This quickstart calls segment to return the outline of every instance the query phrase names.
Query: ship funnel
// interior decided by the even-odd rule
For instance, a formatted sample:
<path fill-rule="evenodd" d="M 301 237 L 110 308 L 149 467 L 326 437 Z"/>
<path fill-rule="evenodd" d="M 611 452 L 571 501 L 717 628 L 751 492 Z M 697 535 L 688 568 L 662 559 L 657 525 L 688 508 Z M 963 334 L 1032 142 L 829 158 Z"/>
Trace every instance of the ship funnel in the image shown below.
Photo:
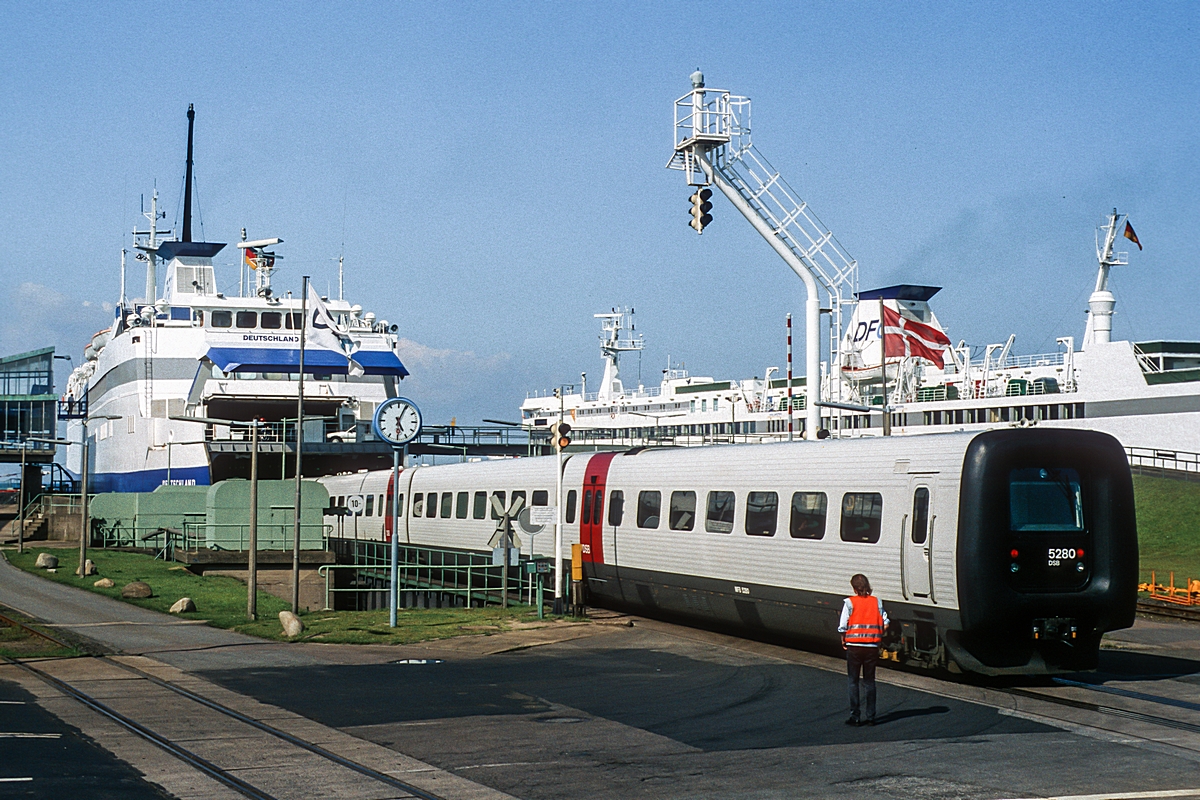
<path fill-rule="evenodd" d="M 191 242 L 191 215 L 193 171 L 193 133 L 195 112 L 193 104 L 189 104 L 187 113 L 188 123 L 188 132 L 185 180 L 182 237 L 181 242 Z"/>

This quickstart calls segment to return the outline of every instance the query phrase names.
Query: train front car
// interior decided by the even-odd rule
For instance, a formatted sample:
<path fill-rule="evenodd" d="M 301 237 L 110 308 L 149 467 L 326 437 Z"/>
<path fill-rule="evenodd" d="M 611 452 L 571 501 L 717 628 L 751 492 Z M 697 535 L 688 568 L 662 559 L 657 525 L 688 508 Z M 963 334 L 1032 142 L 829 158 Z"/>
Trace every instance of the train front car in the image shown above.
<path fill-rule="evenodd" d="M 1040 673 L 1095 669 L 1102 634 L 1129 626 L 1134 622 L 1137 588 L 1138 549 L 1132 482 L 1125 452 L 1117 440 L 1106 434 L 1088 431 L 1042 429 L 1035 431 L 992 431 L 974 437 L 965 454 L 961 483 L 957 559 L 957 576 L 961 630 L 946 632 L 946 645 L 952 659 L 968 671 L 992 675 Z"/>

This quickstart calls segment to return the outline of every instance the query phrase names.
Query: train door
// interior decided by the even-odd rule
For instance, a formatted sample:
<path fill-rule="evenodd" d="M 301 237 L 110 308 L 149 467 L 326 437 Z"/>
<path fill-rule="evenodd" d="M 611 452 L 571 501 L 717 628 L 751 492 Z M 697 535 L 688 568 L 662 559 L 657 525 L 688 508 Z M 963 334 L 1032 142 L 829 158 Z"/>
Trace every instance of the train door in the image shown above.
<path fill-rule="evenodd" d="M 616 453 L 602 453 L 592 456 L 586 467 L 581 495 L 580 516 L 580 540 L 583 560 L 587 574 L 592 577 L 596 576 L 596 568 L 587 569 L 588 564 L 604 564 L 603 541 L 603 530 L 606 482 L 609 464 Z"/>
<path fill-rule="evenodd" d="M 925 598 L 930 596 L 932 569 L 931 480 L 921 479 L 910 483 L 911 506 L 908 510 L 902 545 L 902 560 L 906 594 L 912 596 Z"/>
<path fill-rule="evenodd" d="M 393 535 L 394 513 L 393 508 L 394 486 L 395 474 L 390 472 L 384 496 L 384 500 L 379 513 L 383 515 L 382 525 L 383 541 L 390 543 Z M 396 499 L 399 507 L 402 528 L 401 537 L 407 544 L 409 540 L 408 529 L 408 519 L 405 506 L 405 497 L 413 475 L 413 471 L 402 467 L 400 476 L 399 489 L 399 495 Z"/>

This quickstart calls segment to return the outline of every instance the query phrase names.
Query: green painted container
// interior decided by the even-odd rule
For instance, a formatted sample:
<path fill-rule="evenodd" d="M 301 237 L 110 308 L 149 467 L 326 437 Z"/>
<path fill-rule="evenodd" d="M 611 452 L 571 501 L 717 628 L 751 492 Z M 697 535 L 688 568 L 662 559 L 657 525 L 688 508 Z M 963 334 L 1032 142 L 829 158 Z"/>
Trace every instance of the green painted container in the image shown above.
<path fill-rule="evenodd" d="M 250 495 L 250 481 L 243 479 L 229 479 L 205 488 L 207 492 L 205 503 L 204 547 L 209 549 L 244 550 L 248 548 Z M 294 528 L 295 484 L 293 480 L 259 480 L 258 485 L 258 550 L 290 550 L 293 544 Z M 307 480 L 301 482 L 301 527 L 300 550 L 324 550 L 326 534 L 323 511 L 328 505 L 328 493 L 322 484 Z"/>

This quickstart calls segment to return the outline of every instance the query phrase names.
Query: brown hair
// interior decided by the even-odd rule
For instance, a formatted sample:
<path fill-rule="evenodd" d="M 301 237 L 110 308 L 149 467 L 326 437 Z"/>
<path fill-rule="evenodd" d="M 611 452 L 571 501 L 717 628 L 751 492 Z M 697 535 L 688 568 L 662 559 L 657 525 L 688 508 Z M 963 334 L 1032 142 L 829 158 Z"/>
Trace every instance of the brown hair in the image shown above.
<path fill-rule="evenodd" d="M 857 595 L 862 596 L 869 596 L 872 590 L 869 581 L 866 576 L 860 573 L 853 576 L 850 581 L 852 587 Z"/>

